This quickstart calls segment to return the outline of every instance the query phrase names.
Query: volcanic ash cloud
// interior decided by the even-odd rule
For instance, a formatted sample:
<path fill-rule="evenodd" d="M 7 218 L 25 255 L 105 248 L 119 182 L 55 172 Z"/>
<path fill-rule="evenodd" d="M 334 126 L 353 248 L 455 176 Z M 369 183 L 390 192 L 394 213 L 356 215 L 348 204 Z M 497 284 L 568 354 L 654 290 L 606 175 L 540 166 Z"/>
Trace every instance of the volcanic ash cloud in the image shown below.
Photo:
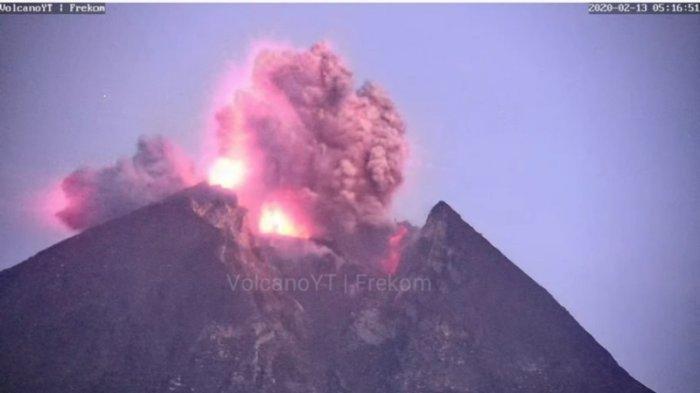
<path fill-rule="evenodd" d="M 113 165 L 99 169 L 85 168 L 78 169 L 63 179 L 61 186 L 67 201 L 67 206 L 56 214 L 62 222 L 72 229 L 81 230 L 127 213 L 151 202 L 159 200 L 196 182 L 194 166 L 181 150 L 162 137 L 142 138 L 138 141 L 136 154 L 131 159 L 121 159 Z"/>
<path fill-rule="evenodd" d="M 356 89 L 352 74 L 327 45 L 318 44 L 305 51 L 270 49 L 259 52 L 253 64 L 248 87 L 236 91 L 227 105 L 219 110 L 217 116 L 218 157 L 244 162 L 247 178 L 237 190 L 243 204 L 258 212 L 267 201 L 283 204 L 314 235 L 323 235 L 340 231 L 348 233 L 363 225 L 375 226 L 387 223 L 387 211 L 393 195 L 404 179 L 403 169 L 407 156 L 404 122 L 386 93 L 372 83 L 366 83 Z"/>

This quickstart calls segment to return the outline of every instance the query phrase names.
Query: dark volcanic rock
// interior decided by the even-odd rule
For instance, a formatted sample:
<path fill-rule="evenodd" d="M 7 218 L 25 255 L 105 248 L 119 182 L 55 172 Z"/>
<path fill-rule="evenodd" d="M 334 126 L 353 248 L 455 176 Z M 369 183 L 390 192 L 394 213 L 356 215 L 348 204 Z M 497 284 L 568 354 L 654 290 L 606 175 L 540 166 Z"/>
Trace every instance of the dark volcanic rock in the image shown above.
<path fill-rule="evenodd" d="M 52 392 L 251 391 L 313 391 L 308 382 L 304 347 L 299 346 L 302 322 L 292 299 L 270 292 L 231 292 L 229 277 L 234 274 L 265 277 L 276 274 L 270 266 L 261 262 L 251 236 L 244 224 L 244 211 L 235 205 L 235 198 L 197 186 L 181 194 L 91 229 L 41 252 L 23 263 L 0 273 L 0 392 Z M 278 371 L 276 375 L 268 373 L 273 363 Z"/>
<path fill-rule="evenodd" d="M 618 366 L 610 354 L 594 340 L 550 294 L 519 269 L 470 226 L 444 202 L 440 202 L 432 210 L 425 225 L 405 254 L 399 273 L 399 277 L 428 277 L 433 285 L 430 292 L 408 291 L 397 295 L 392 306 L 401 317 L 401 330 L 405 347 L 400 358 L 400 371 L 395 377 L 397 391 L 413 392 L 646 392 L 650 391 Z"/>
<path fill-rule="evenodd" d="M 411 229 L 404 242 L 403 257 L 395 278 L 410 286 L 382 286 L 377 280 L 388 278 L 365 259 L 378 251 L 379 240 L 347 239 L 347 243 L 277 238 L 257 238 L 247 228 L 245 211 L 230 194 L 201 185 L 91 229 L 47 249 L 0 275 L 0 392 L 530 392 L 646 392 L 650 391 L 629 376 L 599 344 L 546 292 L 478 234 L 443 201 L 434 207 L 423 229 Z M 290 284 L 306 279 L 311 289 L 262 287 L 246 290 L 233 283 L 243 279 Z"/>

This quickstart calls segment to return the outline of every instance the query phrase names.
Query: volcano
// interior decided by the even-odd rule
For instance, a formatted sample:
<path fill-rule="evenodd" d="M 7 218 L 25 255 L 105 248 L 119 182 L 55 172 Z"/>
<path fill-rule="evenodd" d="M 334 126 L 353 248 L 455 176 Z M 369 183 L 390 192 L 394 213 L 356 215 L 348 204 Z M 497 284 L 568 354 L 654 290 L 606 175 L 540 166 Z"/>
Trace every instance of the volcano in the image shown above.
<path fill-rule="evenodd" d="M 395 273 L 390 276 L 370 260 L 383 259 L 375 245 L 384 242 L 391 234 L 367 232 L 360 239 L 304 239 L 257 235 L 234 194 L 202 184 L 92 228 L 47 249 L 0 274 L 0 391 L 7 392 L 572 392 L 651 392 L 622 369 L 608 352 L 594 340 L 552 296 L 513 264 L 444 202 L 436 204 L 421 229 L 405 224 Z"/>

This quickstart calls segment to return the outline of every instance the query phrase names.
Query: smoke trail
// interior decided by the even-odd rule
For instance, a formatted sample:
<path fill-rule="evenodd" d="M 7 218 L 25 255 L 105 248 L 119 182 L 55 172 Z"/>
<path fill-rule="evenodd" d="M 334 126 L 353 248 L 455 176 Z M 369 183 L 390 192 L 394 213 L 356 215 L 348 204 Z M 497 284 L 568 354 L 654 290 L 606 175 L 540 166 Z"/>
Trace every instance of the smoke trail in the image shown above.
<path fill-rule="evenodd" d="M 67 206 L 56 214 L 64 224 L 73 229 L 81 230 L 127 213 L 151 202 L 156 201 L 194 183 L 196 179 L 193 165 L 180 149 L 161 136 L 150 138 L 140 138 L 137 144 L 137 151 L 131 159 L 121 159 L 113 165 L 101 169 L 83 168 L 76 170 L 62 180 L 61 186 L 67 200 Z"/>

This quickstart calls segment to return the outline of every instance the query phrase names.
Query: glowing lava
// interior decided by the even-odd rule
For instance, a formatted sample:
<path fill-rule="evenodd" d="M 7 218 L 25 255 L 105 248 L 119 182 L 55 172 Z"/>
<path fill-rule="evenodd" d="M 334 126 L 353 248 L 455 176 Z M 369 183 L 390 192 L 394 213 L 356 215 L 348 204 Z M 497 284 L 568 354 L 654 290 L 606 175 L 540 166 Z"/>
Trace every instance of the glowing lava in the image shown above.
<path fill-rule="evenodd" d="M 393 235 L 389 238 L 388 245 L 389 249 L 389 253 L 387 257 L 382 264 L 387 273 L 393 275 L 396 271 L 398 267 L 401 257 L 401 249 L 402 243 L 404 239 L 408 233 L 408 229 L 403 225 L 399 225 L 397 229 Z"/>
<path fill-rule="evenodd" d="M 229 189 L 235 188 L 242 184 L 245 176 L 245 165 L 240 161 L 224 157 L 221 157 L 216 160 L 214 164 L 209 170 L 208 179 L 210 185 L 217 185 Z"/>
<path fill-rule="evenodd" d="M 260 217 L 259 226 L 259 230 L 261 233 L 303 238 L 307 237 L 305 230 L 295 223 L 293 219 L 277 204 L 267 204 L 262 206 Z"/>

